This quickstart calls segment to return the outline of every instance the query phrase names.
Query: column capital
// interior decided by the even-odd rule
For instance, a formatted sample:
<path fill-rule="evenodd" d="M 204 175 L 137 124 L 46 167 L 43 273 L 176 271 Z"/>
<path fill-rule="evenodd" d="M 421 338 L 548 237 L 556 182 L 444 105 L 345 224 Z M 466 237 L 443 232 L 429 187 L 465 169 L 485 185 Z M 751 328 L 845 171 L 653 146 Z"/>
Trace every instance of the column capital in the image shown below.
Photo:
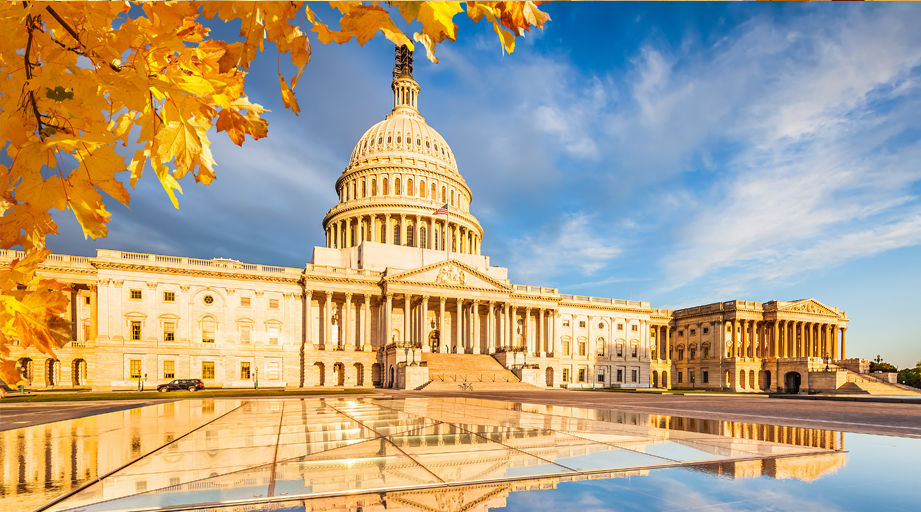
<path fill-rule="evenodd" d="M 479 299 L 475 299 L 471 301 L 473 302 L 472 303 L 475 307 L 479 305 L 480 301 Z"/>
<path fill-rule="evenodd" d="M 314 291 L 310 289 L 306 289 L 304 294 L 307 299 L 310 299 L 312 296 L 313 292 Z"/>
<path fill-rule="evenodd" d="M 385 295 L 388 300 L 392 299 L 394 295 L 394 293 L 392 292 L 387 292 Z"/>
<path fill-rule="evenodd" d="M 530 306 L 526 306 L 528 307 L 525 307 L 527 315 L 528 313 L 529 315 L 532 309 Z"/>
<path fill-rule="evenodd" d="M 496 304 L 496 301 L 494 300 L 489 300 L 488 303 L 490 307 L 490 308 L 494 308 Z"/>
<path fill-rule="evenodd" d="M 354 293 L 348 292 L 346 293 L 345 294 L 345 299 L 347 302 L 351 302 L 351 301 L 353 294 Z"/>
<path fill-rule="evenodd" d="M 333 291 L 326 291 L 325 294 L 327 298 L 327 299 L 331 299 L 334 293 Z"/>
<path fill-rule="evenodd" d="M 373 296 L 371 295 L 373 294 L 365 294 L 363 295 L 365 303 L 370 303 Z"/>
<path fill-rule="evenodd" d="M 447 301 L 447 297 L 441 296 L 443 297 L 439 297 L 439 301 L 441 304 L 445 304 Z"/>
<path fill-rule="evenodd" d="M 421 297 L 424 302 L 428 302 L 430 300 L 431 296 L 429 295 L 422 295 Z"/>
<path fill-rule="evenodd" d="M 407 215 L 408 214 L 402 213 L 400 215 L 399 213 L 401 220 L 405 220 L 405 219 Z"/>

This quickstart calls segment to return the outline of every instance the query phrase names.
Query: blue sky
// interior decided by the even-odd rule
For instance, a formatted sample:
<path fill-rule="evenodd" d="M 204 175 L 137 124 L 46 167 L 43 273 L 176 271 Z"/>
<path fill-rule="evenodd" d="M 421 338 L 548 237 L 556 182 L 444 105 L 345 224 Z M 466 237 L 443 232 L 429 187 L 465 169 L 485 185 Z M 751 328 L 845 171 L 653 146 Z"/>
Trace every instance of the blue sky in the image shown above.
<path fill-rule="evenodd" d="M 921 360 L 921 300 L 921 30 L 921 4 L 656 3 L 566 4 L 544 5 L 554 21 L 518 40 L 515 53 L 503 56 L 490 25 L 474 25 L 459 15 L 459 41 L 437 47 L 438 65 L 417 54 L 415 77 L 421 86 L 420 109 L 427 122 L 446 138 L 474 195 L 471 209 L 484 226 L 483 253 L 508 270 L 512 282 L 557 287 L 566 293 L 647 300 L 657 307 L 677 308 L 732 299 L 763 301 L 813 298 L 849 312 L 848 356 L 881 357 L 903 368 Z M 361 133 L 390 112 L 392 45 L 380 35 L 364 46 L 314 44 L 314 55 L 296 91 L 302 112 L 297 118 L 281 105 L 274 48 L 270 47 L 251 68 L 247 88 L 250 99 L 271 109 L 269 138 L 235 147 L 224 134 L 211 136 L 219 178 L 207 188 L 185 179 L 179 210 L 175 210 L 151 174 L 133 192 L 130 211 L 109 200 L 113 218 L 108 239 L 84 241 L 72 213 L 55 215 L 63 234 L 48 239 L 56 252 L 91 255 L 104 248 L 295 266 L 309 262 L 313 246 L 325 243 L 320 219 L 337 200 L 333 187 Z M 233 39 L 235 27 L 214 27 L 217 33 Z M 333 21 L 337 16 L 318 5 L 322 20 Z"/>

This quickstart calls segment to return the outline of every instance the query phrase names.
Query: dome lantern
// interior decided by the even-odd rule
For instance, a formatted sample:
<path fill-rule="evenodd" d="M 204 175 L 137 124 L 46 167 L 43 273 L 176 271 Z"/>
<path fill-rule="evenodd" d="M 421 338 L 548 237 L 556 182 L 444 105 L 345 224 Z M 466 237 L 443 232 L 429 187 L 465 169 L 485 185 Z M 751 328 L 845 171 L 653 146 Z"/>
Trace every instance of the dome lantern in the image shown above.
<path fill-rule="evenodd" d="M 406 45 L 402 45 L 395 48 L 395 63 L 393 74 L 392 89 L 394 93 L 394 104 L 393 113 L 401 112 L 410 115 L 414 115 L 418 116 L 418 96 L 420 89 L 418 83 L 414 80 L 412 75 L 413 69 L 413 51 L 408 49 Z"/>

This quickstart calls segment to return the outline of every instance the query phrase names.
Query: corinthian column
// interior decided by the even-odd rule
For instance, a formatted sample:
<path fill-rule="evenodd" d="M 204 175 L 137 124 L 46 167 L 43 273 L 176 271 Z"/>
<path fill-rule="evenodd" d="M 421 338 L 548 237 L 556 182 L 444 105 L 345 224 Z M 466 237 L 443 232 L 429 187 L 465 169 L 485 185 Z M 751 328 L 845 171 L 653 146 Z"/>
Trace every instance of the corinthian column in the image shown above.
<path fill-rule="evenodd" d="M 362 333 L 363 343 L 362 350 L 366 352 L 371 351 L 372 347 L 371 342 L 371 328 L 370 305 L 372 296 L 369 294 L 365 294 L 363 306 L 364 317 L 362 323 L 363 324 Z"/>
<path fill-rule="evenodd" d="M 439 320 L 440 352 L 444 353 L 448 352 L 449 337 L 445 330 L 445 319 L 446 297 L 440 297 L 439 302 Z"/>
<path fill-rule="evenodd" d="M 431 296 L 425 295 L 423 297 L 422 295 L 421 310 L 420 334 L 422 347 L 422 352 L 430 352 L 431 350 L 426 334 L 428 329 L 427 321 L 428 311 L 428 302 Z"/>

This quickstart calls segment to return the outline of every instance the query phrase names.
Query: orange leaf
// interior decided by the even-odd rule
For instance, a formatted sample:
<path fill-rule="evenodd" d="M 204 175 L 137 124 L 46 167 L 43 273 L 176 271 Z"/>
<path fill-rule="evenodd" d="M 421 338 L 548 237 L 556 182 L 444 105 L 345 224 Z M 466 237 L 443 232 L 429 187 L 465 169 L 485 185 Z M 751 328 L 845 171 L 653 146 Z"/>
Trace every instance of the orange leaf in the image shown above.
<path fill-rule="evenodd" d="M 283 76 L 279 73 L 280 86 L 283 102 L 286 108 L 290 109 L 297 116 L 300 110 L 293 91 L 288 86 Z"/>

